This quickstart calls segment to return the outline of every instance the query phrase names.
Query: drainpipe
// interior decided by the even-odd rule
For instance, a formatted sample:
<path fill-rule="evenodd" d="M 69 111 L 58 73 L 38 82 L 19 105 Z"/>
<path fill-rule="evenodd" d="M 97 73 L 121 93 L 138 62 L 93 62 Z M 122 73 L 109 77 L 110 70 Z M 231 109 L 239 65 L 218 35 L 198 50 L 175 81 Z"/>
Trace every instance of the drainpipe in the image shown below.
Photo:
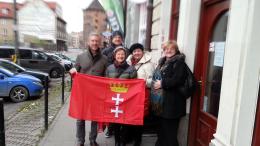
<path fill-rule="evenodd" d="M 124 11 L 124 31 L 123 29 L 124 33 L 124 40 L 125 40 L 127 28 L 126 29 L 127 17 L 127 10 L 128 4 L 128 0 L 124 0 L 123 9 L 124 7 L 123 13 Z"/>
<path fill-rule="evenodd" d="M 145 47 L 147 51 L 151 51 L 151 39 L 152 35 L 151 37 L 152 22 L 153 6 L 153 0 L 148 0 L 147 9 L 147 18 L 146 29 L 147 27 L 146 32 L 146 36 Z"/>
<path fill-rule="evenodd" d="M 13 7 L 14 11 L 13 9 L 14 13 L 14 33 L 15 39 L 14 37 L 15 41 L 15 54 L 13 59 L 14 59 L 13 61 L 18 64 L 20 65 L 20 61 L 19 50 L 19 44 L 18 29 L 17 14 L 17 5 L 16 0 L 14 0 Z"/>

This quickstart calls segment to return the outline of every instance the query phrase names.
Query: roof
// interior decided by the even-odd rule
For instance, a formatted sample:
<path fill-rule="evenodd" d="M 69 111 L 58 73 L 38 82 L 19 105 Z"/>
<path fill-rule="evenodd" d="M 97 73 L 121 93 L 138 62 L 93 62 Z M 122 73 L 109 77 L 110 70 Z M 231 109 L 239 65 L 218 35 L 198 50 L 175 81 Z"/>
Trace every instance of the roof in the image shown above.
<path fill-rule="evenodd" d="M 14 18 L 13 7 L 13 3 L 9 2 L 0 2 L 0 18 L 8 18 L 12 19 Z M 48 2 L 44 1 L 48 6 L 49 8 L 56 13 L 57 12 L 55 12 L 58 4 L 55 2 Z M 18 10 L 22 8 L 25 4 L 26 6 L 27 1 L 26 0 L 23 4 L 19 3 L 17 3 L 17 8 Z M 5 9 L 9 12 L 6 14 L 2 13 L 2 9 Z M 65 23 L 67 22 L 63 19 L 64 18 L 59 17 L 59 19 Z"/>
<path fill-rule="evenodd" d="M 103 7 L 102 6 L 99 2 L 98 0 L 93 0 L 92 3 L 84 10 L 100 10 L 104 11 Z"/>
<path fill-rule="evenodd" d="M 11 18 L 11 20 L 14 16 L 13 7 L 13 3 L 7 2 L 0 2 L 0 18 Z M 24 4 L 17 3 L 17 9 L 19 10 L 23 5 Z M 1 11 L 5 10 L 3 9 L 7 10 L 7 14 L 5 14 Z"/>
<path fill-rule="evenodd" d="M 54 11 L 56 10 L 57 4 L 56 2 L 48 2 L 44 1 L 48 6 L 48 7 Z"/>

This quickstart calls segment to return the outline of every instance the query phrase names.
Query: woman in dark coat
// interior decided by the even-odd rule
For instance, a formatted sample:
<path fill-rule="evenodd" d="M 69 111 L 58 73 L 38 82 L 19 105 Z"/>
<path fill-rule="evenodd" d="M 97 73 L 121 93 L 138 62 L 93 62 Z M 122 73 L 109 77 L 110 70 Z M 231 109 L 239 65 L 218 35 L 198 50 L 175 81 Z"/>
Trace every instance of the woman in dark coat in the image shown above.
<path fill-rule="evenodd" d="M 162 96 L 163 98 L 162 107 L 162 111 L 159 116 L 160 121 L 158 133 L 158 138 L 155 146 L 179 146 L 177 138 L 177 133 L 179 125 L 180 118 L 186 114 L 186 98 L 182 96 L 178 89 L 180 87 L 184 84 L 185 79 L 187 75 L 185 71 L 185 55 L 181 54 L 178 48 L 176 41 L 168 41 L 163 45 L 163 49 L 164 57 L 161 58 L 157 67 L 160 71 L 162 80 L 156 80 L 153 84 L 153 88 L 156 90 L 161 88 L 163 92 Z"/>
<path fill-rule="evenodd" d="M 127 53 L 124 47 L 120 46 L 116 47 L 113 54 L 114 54 L 114 63 L 109 66 L 108 67 L 106 71 L 106 77 L 115 78 L 132 79 L 137 77 L 137 73 L 134 67 L 129 65 L 128 65 L 126 61 Z M 115 146 L 125 146 L 128 132 L 128 126 L 123 124 L 113 124 L 114 133 L 115 137 Z"/>

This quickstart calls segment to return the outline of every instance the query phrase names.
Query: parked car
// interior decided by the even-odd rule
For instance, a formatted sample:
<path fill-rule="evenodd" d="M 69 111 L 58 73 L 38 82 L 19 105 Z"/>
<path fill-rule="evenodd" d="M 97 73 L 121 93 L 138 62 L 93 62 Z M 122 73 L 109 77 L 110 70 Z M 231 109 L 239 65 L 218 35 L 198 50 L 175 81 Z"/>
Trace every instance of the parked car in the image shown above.
<path fill-rule="evenodd" d="M 42 95 L 43 91 L 44 88 L 39 79 L 30 75 L 23 74 L 17 73 L 18 74 L 13 73 L 10 71 L 1 67 L 0 68 L 0 96 L 3 97 L 8 97 L 14 102 L 20 102 L 24 101 L 29 98 L 27 97 L 34 96 L 38 96 Z"/>
<path fill-rule="evenodd" d="M 45 80 L 47 77 L 49 82 L 50 81 L 49 76 L 48 74 L 40 71 L 36 71 L 28 69 L 26 69 L 8 60 L 4 59 L 0 59 L 0 66 L 4 68 L 9 70 L 10 71 L 14 73 L 18 73 L 27 74 L 31 75 L 41 80 L 42 84 L 45 85 Z"/>
<path fill-rule="evenodd" d="M 64 66 L 65 70 L 65 71 L 69 71 L 73 66 L 73 63 L 70 61 L 66 59 L 64 59 L 55 54 L 51 53 L 45 53 L 48 55 L 59 62 Z"/>
<path fill-rule="evenodd" d="M 65 68 L 59 62 L 52 58 L 42 51 L 36 49 L 21 47 L 19 49 L 20 60 L 20 64 L 22 67 L 34 70 L 37 70 L 45 72 L 49 74 L 51 78 L 56 78 L 61 76 L 62 70 Z M 10 60 L 13 54 L 14 56 L 15 52 L 15 51 L 13 46 L 0 46 L 0 58 L 6 59 Z"/>
<path fill-rule="evenodd" d="M 71 61 L 73 65 L 74 66 L 76 62 L 76 61 L 63 54 L 59 53 L 56 53 L 54 54 L 65 60 Z"/>

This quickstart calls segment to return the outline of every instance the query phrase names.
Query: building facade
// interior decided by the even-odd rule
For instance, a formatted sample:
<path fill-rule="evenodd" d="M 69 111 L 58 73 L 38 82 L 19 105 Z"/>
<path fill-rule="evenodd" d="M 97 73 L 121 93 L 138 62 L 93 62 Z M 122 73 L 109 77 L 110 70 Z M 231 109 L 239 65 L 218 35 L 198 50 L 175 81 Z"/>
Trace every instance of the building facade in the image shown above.
<path fill-rule="evenodd" d="M 179 45 L 181 52 L 185 53 L 187 63 L 194 73 L 199 85 L 197 92 L 188 102 L 186 120 L 182 121 L 181 124 L 187 125 L 187 134 L 183 134 L 185 130 L 181 130 L 179 134 L 181 145 L 196 146 L 203 146 L 207 145 L 216 146 L 256 146 L 260 145 L 260 132 L 259 128 L 260 124 L 259 84 L 260 80 L 260 48 L 260 43 L 259 39 L 260 31 L 258 27 L 260 23 L 259 16 L 260 1 L 256 0 L 174 0 L 170 1 L 158 0 L 153 0 L 153 16 L 151 46 L 154 62 L 157 62 L 161 55 L 157 55 L 162 53 L 161 44 L 168 39 L 176 39 Z M 183 135 L 188 137 L 186 145 L 183 141 Z"/>
<path fill-rule="evenodd" d="M 71 48 L 84 48 L 83 39 L 83 33 L 82 31 L 80 32 L 73 32 L 69 34 L 69 40 L 68 47 Z"/>
<path fill-rule="evenodd" d="M 127 2 L 127 11 L 126 18 L 127 16 L 126 27 L 126 32 L 125 43 L 128 48 L 129 46 L 130 48 L 131 44 L 139 42 L 145 46 L 146 36 L 147 17 L 147 7 L 148 3 L 147 1 L 139 2 L 134 2 L 130 0 L 128 1 Z"/>
<path fill-rule="evenodd" d="M 83 10 L 83 35 L 85 47 L 87 46 L 87 39 L 88 35 L 92 32 L 95 32 L 101 34 L 101 33 L 106 31 L 107 27 L 107 17 L 105 12 L 103 8 L 99 2 L 98 0 L 93 0 L 93 1 L 87 8 Z"/>
<path fill-rule="evenodd" d="M 13 20 L 14 16 L 13 9 L 13 3 L 4 2 L 0 2 L 0 44 L 3 45 L 9 45 L 14 44 L 14 29 L 13 25 L 14 21 Z M 22 5 L 23 4 L 17 4 L 17 9 L 19 9 Z"/>
<path fill-rule="evenodd" d="M 49 43 L 51 47 L 52 48 L 46 48 L 48 49 L 60 51 L 66 49 L 67 36 L 66 27 L 66 21 L 63 20 L 62 15 L 62 10 L 60 6 L 56 3 L 54 2 L 46 2 L 42 0 L 32 0 L 34 1 L 29 1 L 25 2 L 24 6 L 20 9 L 18 13 L 19 33 L 20 41 L 24 43 L 24 36 L 26 35 L 35 36 L 39 38 L 39 40 L 43 40 Z"/>

